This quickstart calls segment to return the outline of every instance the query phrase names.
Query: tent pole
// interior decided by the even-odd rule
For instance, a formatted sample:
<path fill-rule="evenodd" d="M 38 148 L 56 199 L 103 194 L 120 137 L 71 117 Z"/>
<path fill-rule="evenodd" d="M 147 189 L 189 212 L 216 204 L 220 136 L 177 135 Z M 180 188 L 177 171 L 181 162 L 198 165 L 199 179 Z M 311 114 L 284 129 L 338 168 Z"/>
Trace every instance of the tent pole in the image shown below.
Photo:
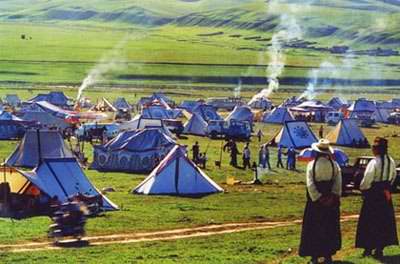
<path fill-rule="evenodd" d="M 37 131 L 37 135 L 38 147 L 38 166 L 42 163 L 42 159 L 41 146 L 40 133 L 40 129 L 35 130 Z"/>
<path fill-rule="evenodd" d="M 223 147 L 223 143 L 224 143 L 222 139 L 221 144 L 220 151 L 219 164 L 219 168 L 221 168 L 222 162 L 222 157 Z"/>

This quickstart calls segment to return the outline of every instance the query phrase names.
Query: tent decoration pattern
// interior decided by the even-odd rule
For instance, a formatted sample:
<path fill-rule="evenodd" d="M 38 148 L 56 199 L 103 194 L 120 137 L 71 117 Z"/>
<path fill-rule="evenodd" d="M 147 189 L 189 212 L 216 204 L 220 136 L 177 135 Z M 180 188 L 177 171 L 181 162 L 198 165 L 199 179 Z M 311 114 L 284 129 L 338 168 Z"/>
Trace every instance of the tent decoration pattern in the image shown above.
<path fill-rule="evenodd" d="M 142 173 L 151 171 L 164 156 L 175 146 L 176 142 L 171 138 L 165 134 L 160 129 L 154 128 L 149 129 L 132 131 L 126 131 L 121 133 L 115 138 L 104 145 L 94 147 L 94 159 L 91 168 L 100 171 L 110 171 L 133 172 Z"/>
<path fill-rule="evenodd" d="M 283 124 L 288 121 L 294 121 L 294 119 L 292 115 L 286 107 L 277 107 L 269 113 L 266 113 L 264 116 L 262 121 L 265 123 L 282 124 Z"/>
<path fill-rule="evenodd" d="M 306 122 L 302 121 L 289 121 L 285 122 L 282 128 L 278 134 L 270 141 L 274 145 L 290 148 L 292 147 L 297 149 L 301 149 L 309 147 L 314 143 L 317 142 L 317 138 L 310 128 Z"/>
<path fill-rule="evenodd" d="M 183 134 L 188 134 L 202 136 L 206 136 L 207 134 L 207 128 L 208 124 L 207 123 L 201 116 L 197 114 L 193 114 L 191 118 L 185 123 L 184 127 Z"/>
<path fill-rule="evenodd" d="M 70 158 L 74 157 L 71 151 L 67 148 L 61 135 L 58 131 L 52 130 L 27 130 L 22 140 L 14 152 L 10 155 L 6 161 L 6 165 L 14 167 L 21 167 L 34 168 L 39 165 L 39 164 L 42 159 L 57 158 Z"/>
<path fill-rule="evenodd" d="M 343 146 L 353 146 L 355 142 L 356 143 L 360 142 L 360 141 L 364 142 L 366 138 L 362 131 L 361 130 L 358 126 L 356 120 L 348 119 L 342 119 L 331 132 L 327 134 L 326 138 L 333 144 Z"/>
<path fill-rule="evenodd" d="M 84 173 L 78 162 L 77 162 L 75 158 L 63 158 L 61 159 L 44 159 L 40 165 L 31 172 L 26 172 L 20 171 L 29 181 L 50 197 L 57 196 L 58 200 L 65 203 L 69 197 L 79 194 L 83 194 L 89 196 L 96 196 L 101 195 L 103 200 L 103 210 L 115 210 L 119 208 L 99 192 L 90 182 Z"/>
<path fill-rule="evenodd" d="M 203 196 L 215 193 L 223 192 L 223 189 L 220 187 L 213 181 L 199 168 L 186 156 L 185 148 L 177 145 L 170 152 L 162 161 L 151 173 L 148 177 L 133 190 L 133 193 L 139 194 L 160 195 L 192 196 Z"/>

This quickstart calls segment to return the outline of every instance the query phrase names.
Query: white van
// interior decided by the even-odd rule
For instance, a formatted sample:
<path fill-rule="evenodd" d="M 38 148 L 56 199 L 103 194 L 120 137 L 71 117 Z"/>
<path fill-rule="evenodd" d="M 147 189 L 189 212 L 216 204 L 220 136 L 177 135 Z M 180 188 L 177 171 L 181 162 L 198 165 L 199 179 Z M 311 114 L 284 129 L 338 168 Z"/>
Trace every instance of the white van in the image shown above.
<path fill-rule="evenodd" d="M 335 125 L 341 121 L 344 117 L 344 114 L 341 112 L 335 111 L 331 111 L 333 112 L 328 112 L 325 117 L 325 122 L 329 124 L 327 125 Z"/>

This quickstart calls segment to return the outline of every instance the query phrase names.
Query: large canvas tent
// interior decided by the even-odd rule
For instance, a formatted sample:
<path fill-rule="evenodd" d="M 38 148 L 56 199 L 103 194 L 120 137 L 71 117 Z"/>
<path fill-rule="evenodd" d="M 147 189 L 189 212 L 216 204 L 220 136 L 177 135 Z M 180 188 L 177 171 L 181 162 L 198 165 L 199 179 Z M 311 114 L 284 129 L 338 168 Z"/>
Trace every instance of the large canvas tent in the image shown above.
<path fill-rule="evenodd" d="M 91 168 L 101 171 L 112 171 L 135 172 L 143 173 L 145 172 L 149 172 L 156 166 L 158 161 L 162 159 L 173 147 L 176 143 L 172 138 L 163 133 L 160 129 L 152 128 L 153 129 L 148 129 L 132 131 L 126 131 L 121 133 L 115 138 L 104 145 L 94 147 L 94 159 Z"/>
<path fill-rule="evenodd" d="M 301 149 L 309 147 L 318 140 L 306 122 L 302 121 L 288 121 L 290 122 L 285 122 L 282 128 L 278 134 L 270 142 L 274 145 L 280 146 L 288 148 L 292 147 L 297 149 Z"/>
<path fill-rule="evenodd" d="M 56 92 L 54 91 L 47 94 L 39 94 L 33 98 L 32 98 L 27 102 L 32 103 L 43 101 L 45 101 L 51 104 L 61 107 L 67 107 L 69 106 L 68 101 L 69 103 L 69 98 L 62 92 Z"/>
<path fill-rule="evenodd" d="M 268 98 L 264 97 L 258 97 L 260 98 L 255 98 L 251 100 L 248 104 L 252 109 L 259 109 L 266 110 L 271 108 L 272 107 L 272 103 Z"/>
<path fill-rule="evenodd" d="M 353 146 L 360 145 L 359 142 L 364 143 L 366 139 L 363 133 L 357 124 L 356 120 L 348 119 L 342 119 L 331 132 L 327 134 L 326 138 L 333 144 L 343 146 Z M 365 144 L 366 148 L 369 144 Z"/>
<path fill-rule="evenodd" d="M 213 181 L 186 156 L 184 147 L 179 146 L 175 146 L 170 152 L 162 161 L 151 173 L 148 177 L 133 190 L 133 193 L 139 194 L 160 195 L 192 196 L 201 196 L 221 192 L 224 190 Z"/>
<path fill-rule="evenodd" d="M 185 123 L 184 127 L 183 134 L 188 134 L 202 136 L 206 136 L 207 134 L 207 127 L 208 125 L 201 116 L 197 114 L 193 114 L 191 118 Z"/>
<path fill-rule="evenodd" d="M 235 120 L 240 121 L 246 121 L 250 123 L 251 124 L 253 123 L 254 115 L 249 106 L 248 106 L 242 105 L 244 106 L 236 106 L 233 110 L 225 119 L 225 121 Z"/>
<path fill-rule="evenodd" d="M 221 116 L 217 113 L 216 108 L 211 105 L 206 104 L 203 104 L 199 105 L 193 109 L 193 113 L 195 113 L 199 115 L 207 122 L 211 120 L 222 120 Z"/>
<path fill-rule="evenodd" d="M 20 175 L 14 175 L 14 177 L 9 179 L 11 188 L 11 190 L 18 194 L 24 194 L 32 184 L 49 197 L 57 196 L 58 200 L 62 202 L 67 202 L 68 198 L 75 195 L 80 194 L 88 196 L 102 196 L 103 210 L 115 210 L 119 208 L 115 205 L 98 191 L 87 178 L 79 164 L 75 158 L 61 158 L 59 159 L 44 159 L 39 166 L 30 172 L 19 171 Z"/>
<path fill-rule="evenodd" d="M 33 168 L 39 165 L 39 164 L 42 159 L 57 158 L 70 158 L 74 157 L 71 151 L 67 148 L 61 135 L 58 131 L 52 130 L 28 130 L 14 152 L 10 155 L 6 161 L 6 165 L 14 167 L 22 167 Z"/>
<path fill-rule="evenodd" d="M 173 109 L 166 109 L 165 107 L 158 105 L 154 105 L 144 108 L 142 111 L 142 115 L 144 118 L 155 119 L 175 119 L 179 117 L 181 113 L 181 110 Z"/>
<path fill-rule="evenodd" d="M 376 122 L 383 123 L 388 123 L 388 118 L 390 117 L 390 113 L 387 109 L 381 108 L 377 108 L 375 112 L 372 115 L 372 120 L 373 118 Z"/>
<path fill-rule="evenodd" d="M 350 118 L 370 118 L 375 111 L 376 111 L 376 107 L 375 102 L 362 98 L 357 100 L 347 109 L 350 113 L 349 119 Z"/>
<path fill-rule="evenodd" d="M 23 120 L 27 121 L 31 121 L 38 124 L 43 127 L 63 129 L 70 127 L 70 124 L 66 122 L 66 120 L 62 118 L 58 117 L 55 116 L 50 113 L 43 110 L 39 110 L 41 111 L 27 111 L 23 113 L 22 118 Z"/>
<path fill-rule="evenodd" d="M 162 130 L 162 132 L 172 138 L 174 138 L 174 136 L 170 131 L 165 125 L 163 120 L 159 119 L 153 119 L 145 118 L 141 115 L 136 115 L 132 120 L 121 123 L 119 127 L 120 131 L 137 130 L 142 130 L 148 128 L 157 128 Z"/>
<path fill-rule="evenodd" d="M 340 110 L 342 108 L 346 106 L 346 102 L 340 98 L 338 97 L 334 97 L 332 98 L 331 98 L 327 104 L 328 105 L 336 110 Z"/>
<path fill-rule="evenodd" d="M 276 108 L 270 112 L 265 114 L 262 120 L 262 122 L 267 123 L 279 124 L 283 124 L 288 121 L 294 121 L 294 119 L 292 115 L 286 107 L 278 107 Z"/>
<path fill-rule="evenodd" d="M 25 127 L 31 124 L 28 122 L 24 122 L 24 121 L 8 112 L 4 111 L 0 113 L 0 139 L 2 140 L 6 140 L 22 138 L 24 134 L 26 129 Z"/>
<path fill-rule="evenodd" d="M 132 110 L 132 106 L 127 102 L 125 98 L 121 97 L 120 97 L 115 100 L 113 105 L 116 109 L 121 110 L 130 110 L 128 111 Z"/>

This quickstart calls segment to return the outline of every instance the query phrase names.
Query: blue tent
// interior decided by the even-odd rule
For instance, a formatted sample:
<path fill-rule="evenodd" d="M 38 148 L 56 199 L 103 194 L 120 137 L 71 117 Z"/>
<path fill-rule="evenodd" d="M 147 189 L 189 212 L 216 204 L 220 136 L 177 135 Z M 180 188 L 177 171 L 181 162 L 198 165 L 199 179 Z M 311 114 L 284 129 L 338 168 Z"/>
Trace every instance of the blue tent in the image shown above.
<path fill-rule="evenodd" d="M 24 128 L 30 124 L 29 122 L 24 122 L 24 121 L 8 112 L 4 111 L 0 113 L 0 140 L 4 140 L 19 139 L 23 137 L 27 128 Z"/>
<path fill-rule="evenodd" d="M 262 122 L 267 123 L 279 124 L 283 124 L 288 121 L 293 121 L 294 119 L 292 115 L 286 107 L 278 107 L 271 111 L 263 115 Z"/>
<path fill-rule="evenodd" d="M 195 113 L 199 115 L 207 122 L 211 120 L 222 120 L 222 117 L 217 113 L 216 108 L 210 105 L 206 104 L 203 104 L 199 105 L 193 109 L 193 113 Z"/>
<path fill-rule="evenodd" d="M 156 119 L 174 119 L 178 118 L 181 114 L 181 110 L 173 109 L 166 109 L 165 107 L 157 105 L 155 105 L 144 108 L 142 112 L 142 116 L 143 118 Z"/>
<path fill-rule="evenodd" d="M 333 108 L 337 110 L 341 109 L 343 107 L 347 106 L 346 102 L 340 98 L 338 97 L 334 97 L 326 104 Z"/>
<path fill-rule="evenodd" d="M 201 196 L 221 192 L 224 190 L 213 181 L 186 156 L 185 148 L 180 146 L 175 146 L 171 151 L 151 173 L 148 177 L 133 190 L 133 193 L 141 194 L 158 195 L 196 196 Z"/>
<path fill-rule="evenodd" d="M 241 121 L 246 121 L 252 124 L 254 119 L 254 115 L 251 110 L 249 106 L 236 106 L 234 109 L 228 116 L 225 120 L 226 121 L 234 120 Z"/>
<path fill-rule="evenodd" d="M 32 172 L 26 172 L 20 171 L 23 175 L 41 191 L 51 197 L 57 196 L 61 202 L 67 202 L 68 198 L 75 195 L 82 194 L 88 196 L 102 196 L 104 210 L 115 210 L 119 208 L 115 205 L 98 191 L 90 182 L 84 173 L 78 162 L 77 162 L 75 158 L 61 158 L 59 159 L 44 159 L 40 165 Z"/>
<path fill-rule="evenodd" d="M 71 151 L 67 148 L 61 135 L 58 131 L 52 130 L 27 130 L 22 140 L 14 152 L 10 155 L 6 161 L 6 165 L 14 167 L 22 167 L 33 168 L 37 166 L 40 162 L 40 160 L 48 158 L 70 158 L 74 157 Z"/>
<path fill-rule="evenodd" d="M 174 140 L 165 134 L 160 129 L 155 128 L 140 130 L 122 132 L 115 138 L 106 144 L 101 146 L 94 146 L 94 159 L 91 167 L 99 171 L 113 171 L 136 172 L 149 172 L 156 166 L 158 161 L 164 157 L 172 148 L 176 143 Z"/>
<path fill-rule="evenodd" d="M 326 135 L 326 138 L 333 144 L 343 146 L 354 146 L 360 142 L 366 141 L 366 138 L 364 134 L 357 124 L 357 120 L 347 119 L 343 119 L 336 125 L 335 129 Z M 365 144 L 365 147 L 368 147 L 368 144 Z"/>
<path fill-rule="evenodd" d="M 60 129 L 64 129 L 70 126 L 65 120 L 66 119 L 60 118 L 55 116 L 50 113 L 43 110 L 39 110 L 41 111 L 27 111 L 23 113 L 22 118 L 23 120 L 27 121 L 31 121 L 36 123 L 42 126 L 43 127 L 55 127 Z"/>
<path fill-rule="evenodd" d="M 54 91 L 47 94 L 39 94 L 35 97 L 27 101 L 30 103 L 38 102 L 43 101 L 45 101 L 57 106 L 62 107 L 67 107 L 68 105 L 69 98 L 66 96 L 65 96 L 63 92 L 56 92 Z"/>
<path fill-rule="evenodd" d="M 179 106 L 179 108 L 183 109 L 191 113 L 193 112 L 194 108 L 196 108 L 198 105 L 203 104 L 199 101 L 194 101 L 186 100 L 182 102 Z"/>
<path fill-rule="evenodd" d="M 114 107 L 119 110 L 130 110 L 128 111 L 132 110 L 132 106 L 127 102 L 125 98 L 122 97 L 118 97 L 120 98 L 117 98 L 113 104 Z"/>

